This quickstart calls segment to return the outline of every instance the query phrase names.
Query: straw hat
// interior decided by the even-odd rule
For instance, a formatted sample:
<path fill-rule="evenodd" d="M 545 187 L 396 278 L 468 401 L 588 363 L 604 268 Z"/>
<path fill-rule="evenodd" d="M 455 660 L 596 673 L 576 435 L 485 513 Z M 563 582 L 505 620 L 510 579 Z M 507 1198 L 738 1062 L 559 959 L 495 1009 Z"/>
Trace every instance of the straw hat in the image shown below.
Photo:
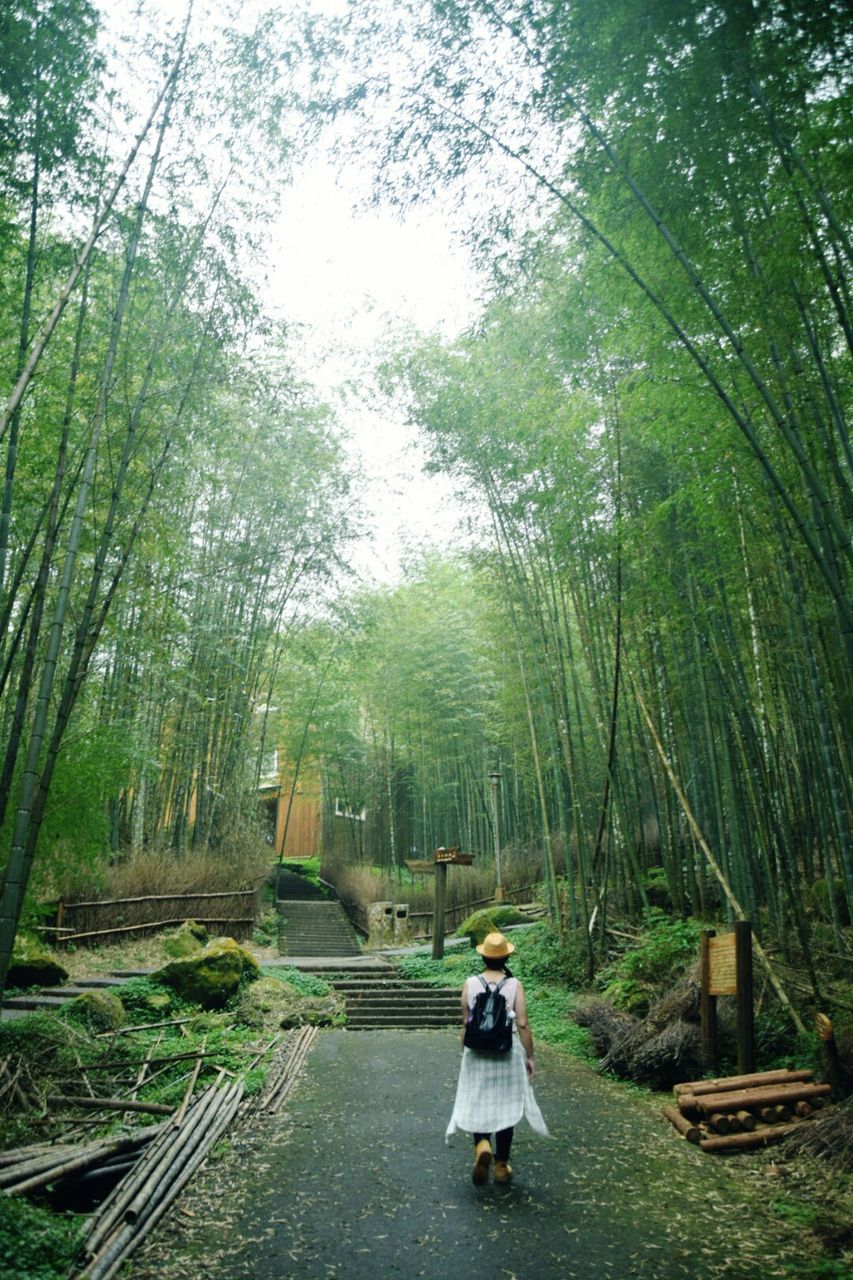
<path fill-rule="evenodd" d="M 515 951 L 515 947 L 499 931 L 488 934 L 483 943 L 476 947 L 476 951 L 485 959 L 504 959 Z"/>

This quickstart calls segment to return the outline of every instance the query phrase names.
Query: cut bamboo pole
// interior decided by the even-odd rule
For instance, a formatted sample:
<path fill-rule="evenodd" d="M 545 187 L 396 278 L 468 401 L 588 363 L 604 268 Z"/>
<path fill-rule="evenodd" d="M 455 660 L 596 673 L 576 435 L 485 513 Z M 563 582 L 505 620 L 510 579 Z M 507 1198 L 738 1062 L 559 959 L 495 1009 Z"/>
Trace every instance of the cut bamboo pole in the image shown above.
<path fill-rule="evenodd" d="M 681 1083 L 674 1085 L 674 1092 L 677 1098 L 683 1095 L 701 1096 L 707 1094 L 776 1084 L 812 1081 L 814 1072 L 805 1069 L 799 1070 L 780 1069 L 764 1072 Z"/>
<path fill-rule="evenodd" d="M 138 1246 L 170 1206 L 225 1131 L 236 1113 L 243 1095 L 242 1081 L 226 1090 L 209 1090 L 216 1095 L 217 1101 L 210 1125 L 199 1130 L 198 1141 L 183 1152 L 180 1160 L 171 1165 L 164 1176 L 157 1182 L 145 1204 L 140 1219 L 131 1222 L 124 1220 L 116 1222 L 107 1237 L 103 1237 L 100 1249 L 80 1274 L 79 1280 L 111 1280 L 126 1259 Z M 186 1126 L 179 1134 L 177 1141 L 187 1132 Z"/>
<path fill-rule="evenodd" d="M 165 1123 L 158 1139 L 145 1154 L 145 1158 L 139 1161 L 133 1171 L 122 1181 L 104 1201 L 96 1214 L 89 1220 L 87 1236 L 83 1246 L 83 1255 L 90 1258 L 96 1255 L 104 1240 L 110 1235 L 119 1219 L 123 1220 L 124 1209 L 136 1193 L 140 1185 L 150 1177 L 152 1171 L 161 1167 L 174 1140 L 175 1131 L 171 1125 Z M 195 1124 L 203 1122 L 214 1099 L 214 1090 L 208 1090 L 197 1099 L 190 1116 L 180 1131 L 180 1135 L 187 1135 Z"/>
<path fill-rule="evenodd" d="M 109 1036 L 113 1038 L 120 1034 L 128 1034 L 140 1031 L 153 1030 L 166 1027 L 179 1026 L 194 1021 L 192 1017 L 181 1018 L 147 1024 L 140 1024 L 128 1027 L 121 1027 L 113 1031 L 107 1032 L 99 1033 L 99 1038 L 103 1038 Z"/>
<path fill-rule="evenodd" d="M 202 1042 L 201 1050 L 197 1058 L 184 1095 L 180 1105 L 173 1119 L 173 1123 L 175 1127 L 179 1127 L 182 1123 L 191 1097 L 202 1066 L 203 1059 L 206 1046 L 206 1036 Z"/>
<path fill-rule="evenodd" d="M 6 1194 L 11 1195 L 23 1194 L 74 1173 L 97 1166 L 114 1156 L 137 1150 L 145 1141 L 142 1134 L 107 1142 L 93 1144 L 72 1156 L 61 1159 L 7 1188 Z"/>
<path fill-rule="evenodd" d="M 702 1139 L 699 1144 L 702 1151 L 713 1152 L 732 1151 L 755 1148 L 771 1144 L 787 1136 L 796 1129 L 800 1128 L 803 1122 L 799 1121 L 756 1130 L 750 1133 L 731 1134 L 724 1136 Z"/>
<path fill-rule="evenodd" d="M 158 1115 L 171 1115 L 175 1109 L 165 1104 L 161 1104 L 111 1098 L 93 1098 L 85 1096 L 65 1095 L 48 1095 L 45 1101 L 49 1106 L 66 1104 L 78 1106 L 85 1109 L 130 1111 Z"/>
<path fill-rule="evenodd" d="M 675 1107 L 667 1106 L 662 1108 L 662 1113 L 679 1133 L 690 1143 L 699 1144 L 701 1136 L 701 1131 L 695 1124 L 683 1116 Z"/>

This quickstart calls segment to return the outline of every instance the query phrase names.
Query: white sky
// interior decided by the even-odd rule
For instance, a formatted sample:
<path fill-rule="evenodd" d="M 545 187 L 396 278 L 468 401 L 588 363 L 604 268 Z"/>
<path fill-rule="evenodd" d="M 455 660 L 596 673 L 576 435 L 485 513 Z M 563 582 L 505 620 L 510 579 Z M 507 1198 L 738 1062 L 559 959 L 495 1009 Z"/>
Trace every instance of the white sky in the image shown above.
<path fill-rule="evenodd" d="M 403 219 L 385 209 L 354 210 L 355 192 L 363 182 L 362 174 L 334 171 L 322 155 L 297 174 L 272 232 L 268 265 L 271 310 L 293 324 L 297 356 L 306 377 L 340 407 L 340 414 L 364 471 L 372 478 L 367 502 L 376 528 L 373 549 L 359 556 L 359 569 L 385 580 L 396 576 L 401 543 L 426 541 L 448 546 L 454 539 L 456 512 L 450 486 L 440 478 L 426 476 L 421 469 L 423 452 L 394 404 L 379 399 L 371 376 L 380 349 L 396 331 L 402 337 L 413 328 L 453 336 L 473 318 L 478 288 L 471 262 L 438 209 L 424 209 Z"/>
<path fill-rule="evenodd" d="M 456 540 L 456 510 L 450 484 L 420 470 L 424 454 L 397 407 L 378 397 L 373 378 L 380 343 L 387 347 L 389 336 L 419 330 L 453 336 L 473 318 L 479 288 L 469 256 L 455 237 L 438 204 L 404 216 L 386 209 L 354 208 L 367 191 L 366 177 L 355 160 L 334 162 L 322 146 L 295 171 L 292 185 L 284 191 L 280 214 L 269 230 L 265 264 L 268 281 L 267 309 L 291 326 L 291 353 L 302 373 L 336 409 L 370 485 L 366 498 L 375 531 L 371 546 L 359 549 L 353 567 L 365 576 L 392 582 L 398 575 L 400 549 L 425 542 L 447 547 Z M 107 23 L 114 31 L 180 23 L 188 0 L 143 0 L 139 12 L 130 0 L 99 0 Z M 223 0 L 195 0 L 193 25 L 222 19 Z M 240 17 L 248 22 L 269 7 L 270 0 L 245 0 Z M 314 10 L 328 14 L 341 8 L 341 0 L 306 0 Z"/>

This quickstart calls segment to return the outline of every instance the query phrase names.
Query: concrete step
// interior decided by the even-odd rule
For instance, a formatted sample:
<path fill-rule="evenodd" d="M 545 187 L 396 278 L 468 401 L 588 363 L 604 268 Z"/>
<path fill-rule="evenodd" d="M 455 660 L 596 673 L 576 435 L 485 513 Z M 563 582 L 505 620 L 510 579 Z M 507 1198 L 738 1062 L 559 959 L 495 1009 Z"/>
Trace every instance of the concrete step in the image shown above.
<path fill-rule="evenodd" d="M 426 1015 L 420 1016 L 399 1014 L 393 1015 L 378 1015 L 362 1019 L 358 1018 L 352 1018 L 347 1014 L 347 1031 L 396 1028 L 403 1029 L 443 1029 L 457 1026 L 452 1019 Z"/>
<path fill-rule="evenodd" d="M 1 1007 L 5 1010 L 30 1011 L 61 1009 L 67 1005 L 67 1000 L 63 998 L 52 996 L 39 995 L 35 995 L 8 997 L 3 999 Z"/>

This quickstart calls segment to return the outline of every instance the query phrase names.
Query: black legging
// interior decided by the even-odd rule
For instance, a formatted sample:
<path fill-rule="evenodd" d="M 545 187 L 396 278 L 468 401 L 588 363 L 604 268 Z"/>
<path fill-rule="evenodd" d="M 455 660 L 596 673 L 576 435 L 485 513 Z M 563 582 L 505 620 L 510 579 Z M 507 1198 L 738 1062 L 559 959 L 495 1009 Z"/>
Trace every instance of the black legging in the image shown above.
<path fill-rule="evenodd" d="M 496 1132 L 495 1139 L 495 1158 L 501 1162 L 508 1162 L 514 1131 L 512 1126 Z M 483 1139 L 489 1140 L 491 1135 L 486 1133 L 473 1133 L 473 1140 L 475 1144 L 479 1143 Z"/>

